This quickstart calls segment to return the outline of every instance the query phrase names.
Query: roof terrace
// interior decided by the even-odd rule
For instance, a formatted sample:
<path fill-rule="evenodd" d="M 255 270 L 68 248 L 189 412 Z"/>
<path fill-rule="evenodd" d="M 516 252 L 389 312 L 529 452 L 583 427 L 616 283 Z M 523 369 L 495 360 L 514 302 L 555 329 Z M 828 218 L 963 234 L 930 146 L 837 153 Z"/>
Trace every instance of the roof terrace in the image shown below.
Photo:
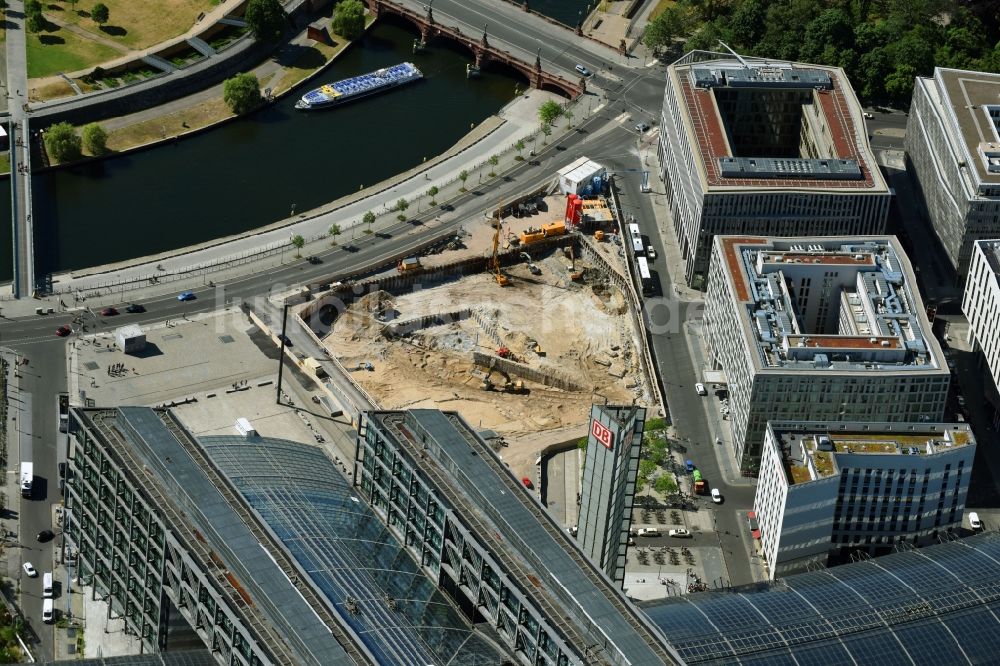
<path fill-rule="evenodd" d="M 924 332 L 930 330 L 910 267 L 894 237 L 790 239 L 723 236 L 715 238 L 736 302 L 743 304 L 745 334 L 750 345 L 757 348 L 760 367 L 805 370 L 858 370 L 941 369 L 941 363 L 936 342 Z"/>
<path fill-rule="evenodd" d="M 930 456 L 977 444 L 968 424 L 894 423 L 770 422 L 769 427 L 773 439 L 779 446 L 789 485 L 801 484 L 826 478 L 839 473 L 844 456 L 862 455 L 869 456 Z"/>

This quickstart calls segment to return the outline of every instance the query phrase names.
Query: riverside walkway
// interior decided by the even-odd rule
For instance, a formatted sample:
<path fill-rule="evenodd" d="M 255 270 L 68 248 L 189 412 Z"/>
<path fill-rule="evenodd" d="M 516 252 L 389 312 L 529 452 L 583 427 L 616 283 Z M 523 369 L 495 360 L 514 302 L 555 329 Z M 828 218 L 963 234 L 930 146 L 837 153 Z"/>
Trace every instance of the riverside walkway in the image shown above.
<path fill-rule="evenodd" d="M 13 293 L 16 298 L 30 297 L 35 292 L 34 250 L 31 199 L 30 138 L 27 101 L 28 91 L 24 5 L 24 0 L 8 0 L 6 14 L 6 48 L 8 109 L 10 118 L 10 153 L 14 276 Z"/>

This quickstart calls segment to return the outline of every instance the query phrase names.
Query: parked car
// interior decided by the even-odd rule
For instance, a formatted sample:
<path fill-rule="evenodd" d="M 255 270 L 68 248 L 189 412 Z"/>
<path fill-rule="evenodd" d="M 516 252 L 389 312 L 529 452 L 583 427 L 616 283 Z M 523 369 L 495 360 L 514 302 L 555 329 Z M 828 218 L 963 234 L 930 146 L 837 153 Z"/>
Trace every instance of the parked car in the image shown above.
<path fill-rule="evenodd" d="M 54 619 L 54 608 L 53 599 L 47 598 L 43 600 L 42 618 L 44 623 L 52 623 Z"/>
<path fill-rule="evenodd" d="M 649 260 L 655 260 L 657 255 L 655 249 L 651 246 L 647 248 L 647 256 Z"/>
<path fill-rule="evenodd" d="M 706 396 L 708 393 L 705 385 L 699 382 L 695 384 L 695 388 L 696 392 L 699 396 Z"/>
<path fill-rule="evenodd" d="M 681 528 L 677 528 L 675 529 L 671 529 L 668 533 L 670 537 L 683 538 L 690 538 L 693 536 L 689 530 Z"/>
<path fill-rule="evenodd" d="M 177 300 L 184 302 L 185 301 L 190 301 L 196 298 L 195 294 L 191 291 L 184 291 L 177 296 Z"/>
<path fill-rule="evenodd" d="M 144 306 L 140 304 L 136 304 L 132 303 L 126 307 L 126 312 L 131 314 L 140 313 L 144 313 L 146 310 Z"/>
<path fill-rule="evenodd" d="M 685 462 L 686 470 L 690 474 L 695 468 L 693 461 L 689 459 L 688 458 Z"/>
<path fill-rule="evenodd" d="M 868 119 L 872 119 L 874 117 L 872 113 L 868 112 L 863 112 L 863 114 L 864 118 Z"/>
<path fill-rule="evenodd" d="M 575 70 L 583 76 L 586 77 L 591 75 L 590 70 L 581 64 L 575 64 Z"/>
<path fill-rule="evenodd" d="M 657 528 L 640 528 L 638 531 L 638 536 L 643 537 L 656 537 L 661 536 Z"/>
<path fill-rule="evenodd" d="M 983 525 L 979 517 L 977 512 L 970 512 L 968 515 L 970 527 L 974 530 L 978 530 L 982 529 Z"/>
<path fill-rule="evenodd" d="M 22 566 L 25 573 L 30 577 L 37 577 L 37 570 L 33 566 L 31 562 L 24 562 Z"/>
<path fill-rule="evenodd" d="M 278 340 L 282 343 L 287 347 L 292 347 L 293 345 L 291 341 L 286 334 L 278 334 L 277 336 Z"/>
<path fill-rule="evenodd" d="M 72 331 L 70 327 L 66 325 L 61 325 L 56 330 L 56 335 L 60 337 L 65 337 L 71 334 Z"/>
<path fill-rule="evenodd" d="M 713 502 L 719 504 L 723 503 L 723 499 L 720 492 L 718 488 L 713 488 L 711 491 L 711 497 Z"/>
<path fill-rule="evenodd" d="M 37 535 L 37 540 L 43 543 L 47 542 L 53 539 L 55 535 L 51 530 L 41 530 Z"/>
<path fill-rule="evenodd" d="M 645 122 L 640 122 L 634 127 L 638 133 L 644 133 L 650 129 L 650 125 Z"/>
<path fill-rule="evenodd" d="M 101 316 L 115 316 L 119 314 L 119 312 L 116 308 L 108 306 L 101 310 Z"/>

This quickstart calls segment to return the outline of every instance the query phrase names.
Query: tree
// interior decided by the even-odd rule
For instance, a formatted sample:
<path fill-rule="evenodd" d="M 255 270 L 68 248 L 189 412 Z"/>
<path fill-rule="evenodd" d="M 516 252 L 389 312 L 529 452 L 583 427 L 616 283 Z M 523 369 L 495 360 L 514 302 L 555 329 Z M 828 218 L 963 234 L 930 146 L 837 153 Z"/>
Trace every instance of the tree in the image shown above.
<path fill-rule="evenodd" d="M 463 169 L 459 174 L 458 177 L 462 184 L 461 191 L 464 192 L 466 191 L 465 183 L 469 176 L 468 170 Z"/>
<path fill-rule="evenodd" d="M 39 0 L 28 0 L 25 4 L 25 10 L 26 24 L 29 31 L 37 33 L 43 31 L 46 27 L 47 23 L 43 16 L 41 4 Z"/>
<path fill-rule="evenodd" d="M 544 122 L 541 127 L 541 132 L 546 138 L 543 143 L 547 143 L 547 138 L 551 135 L 552 129 L 550 125 Z"/>
<path fill-rule="evenodd" d="M 103 25 L 108 22 L 110 15 L 109 9 L 104 3 L 97 3 L 92 9 L 90 13 L 92 20 L 99 25 Z"/>
<path fill-rule="evenodd" d="M 331 240 L 331 245 L 337 245 L 336 237 L 342 234 L 342 230 L 339 224 L 332 224 L 328 230 L 329 236 L 334 240 Z"/>
<path fill-rule="evenodd" d="M 352 40 L 358 38 L 363 34 L 365 26 L 365 7 L 361 0 L 343 0 L 335 7 L 331 27 L 333 32 L 347 39 Z"/>
<path fill-rule="evenodd" d="M 62 122 L 51 126 L 45 132 L 44 141 L 49 157 L 58 162 L 64 162 L 79 159 L 81 155 L 81 140 L 73 126 L 66 122 Z"/>
<path fill-rule="evenodd" d="M 281 37 L 287 25 L 287 15 L 278 0 L 249 0 L 246 7 L 244 18 L 254 38 L 259 41 L 275 40 Z"/>
<path fill-rule="evenodd" d="M 401 222 L 406 220 L 405 210 L 406 211 L 409 205 L 407 201 L 403 198 L 400 198 L 396 204 L 395 209 L 399 211 L 399 215 L 397 217 Z"/>
<path fill-rule="evenodd" d="M 300 235 L 294 235 L 290 240 L 291 245 L 296 248 L 296 258 L 301 257 L 301 250 L 304 246 L 305 242 L 304 238 Z"/>
<path fill-rule="evenodd" d="M 362 220 L 363 224 L 367 225 L 366 233 L 371 233 L 371 227 L 374 222 L 376 218 L 375 214 L 371 211 L 367 211 L 363 216 Z"/>
<path fill-rule="evenodd" d="M 258 79 L 254 74 L 248 72 L 239 74 L 225 81 L 224 86 L 224 101 L 234 114 L 238 115 L 248 112 L 260 104 L 261 97 Z"/>
<path fill-rule="evenodd" d="M 519 139 L 514 145 L 514 147 L 518 154 L 516 158 L 519 161 L 524 160 L 520 153 L 524 150 L 525 146 L 524 141 Z"/>
<path fill-rule="evenodd" d="M 670 52 L 675 48 L 676 41 L 687 36 L 691 30 L 691 22 L 688 8 L 678 4 L 669 6 L 652 21 L 648 25 L 642 40 L 646 47 L 655 53 L 663 51 Z"/>
<path fill-rule="evenodd" d="M 427 195 L 431 198 L 431 206 L 435 206 L 436 202 L 435 197 L 439 192 L 439 188 L 433 184 L 427 191 Z"/>
<path fill-rule="evenodd" d="M 550 125 L 563 114 L 563 107 L 553 100 L 549 100 L 540 105 L 538 112 L 538 117 L 543 125 Z"/>
<path fill-rule="evenodd" d="M 87 152 L 95 156 L 104 154 L 107 150 L 107 133 L 102 126 L 96 123 L 90 123 L 82 128 L 82 143 Z"/>
<path fill-rule="evenodd" d="M 573 110 L 568 109 L 564 109 L 563 115 L 567 121 L 567 128 L 572 128 L 572 120 L 574 116 Z"/>
<path fill-rule="evenodd" d="M 491 169 L 489 175 L 491 177 L 496 177 L 495 169 L 498 164 L 499 160 L 498 156 L 494 154 L 489 157 L 488 161 L 491 166 Z"/>
<path fill-rule="evenodd" d="M 654 489 L 659 492 L 666 494 L 674 492 L 677 490 L 677 486 L 673 479 L 667 474 L 662 474 L 654 481 Z"/>

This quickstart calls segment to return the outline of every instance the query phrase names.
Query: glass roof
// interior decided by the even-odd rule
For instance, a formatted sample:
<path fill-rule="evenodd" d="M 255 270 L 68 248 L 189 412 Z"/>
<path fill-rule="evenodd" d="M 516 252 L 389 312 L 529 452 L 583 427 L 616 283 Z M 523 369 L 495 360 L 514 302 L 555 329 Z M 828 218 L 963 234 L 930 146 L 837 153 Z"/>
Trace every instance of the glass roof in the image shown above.
<path fill-rule="evenodd" d="M 688 663 L 794 664 L 870 664 L 877 666 L 900 664 L 992 664 L 1000 650 L 1000 533 L 984 533 L 972 537 L 825 570 L 789 576 L 774 582 L 725 591 L 708 592 L 643 604 L 642 608 Z"/>
<path fill-rule="evenodd" d="M 475 632 L 365 504 L 321 449 L 315 446 L 271 438 L 244 439 L 232 436 L 198 438 L 207 453 L 303 568 L 349 626 L 355 631 L 380 664 L 471 664 L 500 663 L 505 656 L 479 634 Z"/>

